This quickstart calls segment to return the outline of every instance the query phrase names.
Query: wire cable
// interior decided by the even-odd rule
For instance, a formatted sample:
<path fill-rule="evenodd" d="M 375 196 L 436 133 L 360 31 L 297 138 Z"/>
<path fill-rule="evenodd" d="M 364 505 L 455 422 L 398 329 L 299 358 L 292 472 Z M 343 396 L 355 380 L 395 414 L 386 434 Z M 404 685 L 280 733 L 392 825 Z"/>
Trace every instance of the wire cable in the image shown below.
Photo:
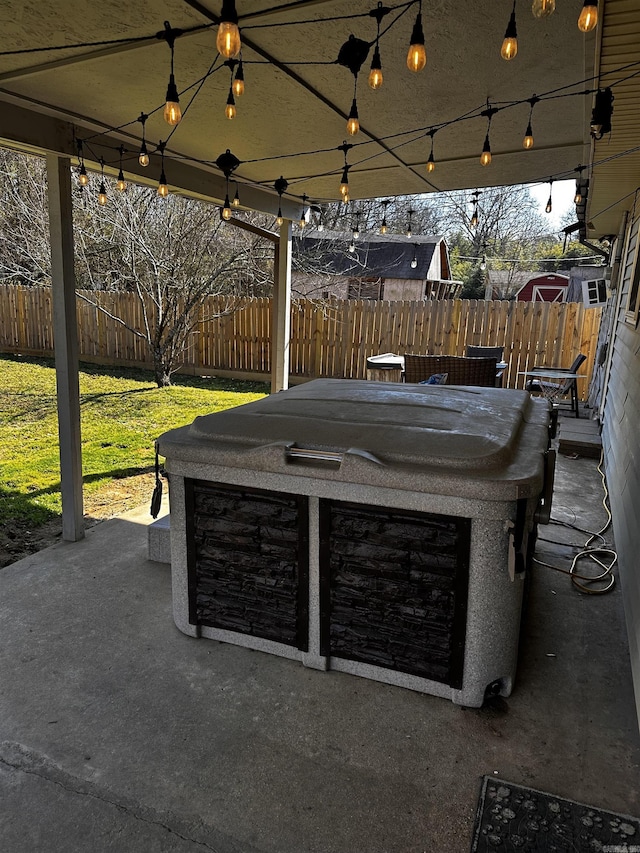
<path fill-rule="evenodd" d="M 611 525 L 612 517 L 608 504 L 609 495 L 605 474 L 602 467 L 604 455 L 602 451 L 597 468 L 601 476 L 604 496 L 602 502 L 607 518 L 605 524 L 597 531 L 590 531 L 576 524 L 552 517 L 550 523 L 565 527 L 588 535 L 588 539 L 577 553 L 573 557 L 569 570 L 542 560 L 534 556 L 533 560 L 540 565 L 570 576 L 572 584 L 581 592 L 592 595 L 600 595 L 611 591 L 615 585 L 615 577 L 612 571 L 618 560 L 617 552 L 605 541 L 604 534 Z M 601 569 L 600 574 L 594 575 L 579 574 L 580 563 L 585 560 L 589 560 Z M 542 539 L 569 548 L 581 547 L 568 543 L 560 543 L 550 539 Z M 597 583 L 604 584 L 604 586 L 592 587 Z M 597 540 L 601 540 L 599 545 L 592 545 Z M 605 557 L 609 558 L 609 562 L 602 562 Z"/>

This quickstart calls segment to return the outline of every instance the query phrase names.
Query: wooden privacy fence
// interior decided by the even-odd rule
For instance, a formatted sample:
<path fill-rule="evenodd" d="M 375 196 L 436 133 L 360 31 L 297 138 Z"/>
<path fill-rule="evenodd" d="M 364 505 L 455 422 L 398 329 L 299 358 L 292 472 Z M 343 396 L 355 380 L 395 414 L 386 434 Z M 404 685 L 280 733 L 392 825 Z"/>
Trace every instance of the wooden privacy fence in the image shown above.
<path fill-rule="evenodd" d="M 562 303 L 449 300 L 420 302 L 400 301 L 333 300 L 329 302 L 301 301 L 293 304 L 291 314 L 290 371 L 292 377 L 366 378 L 366 358 L 383 352 L 464 355 L 466 345 L 504 346 L 508 366 L 504 379 L 505 386 L 522 389 L 525 379 L 518 373 L 539 365 L 569 366 L 579 352 L 586 354 L 586 380 L 579 383 L 582 396 L 586 394 L 594 365 L 601 309 L 585 309 L 581 303 Z M 201 309 L 201 322 L 191 337 L 183 370 L 197 374 L 226 373 L 268 378 L 271 364 L 271 299 L 211 297 Z M 0 349 L 5 352 L 19 352 L 30 355 L 53 355 L 51 289 L 0 284 Z M 151 356 L 144 341 L 79 296 L 77 303 L 79 351 L 82 360 L 112 365 L 151 366 Z M 135 329 L 143 330 L 142 310 L 136 295 L 131 293 L 95 292 L 83 294 Z"/>

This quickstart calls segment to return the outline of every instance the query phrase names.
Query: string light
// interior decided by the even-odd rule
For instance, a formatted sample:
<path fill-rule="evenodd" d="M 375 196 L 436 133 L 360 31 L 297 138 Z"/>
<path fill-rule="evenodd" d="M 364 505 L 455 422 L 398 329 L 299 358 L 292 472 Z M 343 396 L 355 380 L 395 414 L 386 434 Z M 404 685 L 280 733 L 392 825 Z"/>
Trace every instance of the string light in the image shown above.
<path fill-rule="evenodd" d="M 585 167 L 581 165 L 576 168 L 577 173 L 578 171 L 578 177 L 576 180 L 576 190 L 574 198 L 574 204 L 578 205 L 583 201 L 582 188 L 582 173 Z"/>
<path fill-rule="evenodd" d="M 416 269 L 418 265 L 417 252 L 418 243 L 414 243 L 414 252 L 410 265 L 412 269 Z"/>
<path fill-rule="evenodd" d="M 381 61 L 379 48 L 380 25 L 383 18 L 390 10 L 384 7 L 382 2 L 378 2 L 377 8 L 369 13 L 371 17 L 375 17 L 377 24 L 377 29 L 373 56 L 368 79 L 368 83 L 371 89 L 376 90 L 380 89 L 383 84 L 383 78 Z"/>
<path fill-rule="evenodd" d="M 301 216 L 299 222 L 300 229 L 304 229 L 306 226 L 306 217 L 308 212 L 306 203 L 308 198 L 305 193 L 302 197 L 302 209 Z"/>
<path fill-rule="evenodd" d="M 542 18 L 551 15 L 555 10 L 555 0 L 533 0 L 532 7 L 532 13 L 535 18 Z"/>
<path fill-rule="evenodd" d="M 231 120 L 235 118 L 237 113 L 233 92 L 230 87 L 226 104 L 225 111 L 225 115 L 227 119 Z"/>
<path fill-rule="evenodd" d="M 552 189 L 553 179 L 550 179 L 549 182 L 550 192 L 548 200 L 545 208 L 545 212 L 548 214 L 552 212 Z"/>
<path fill-rule="evenodd" d="M 274 182 L 274 188 L 279 196 L 279 205 L 277 217 L 276 222 L 278 226 L 282 226 L 284 221 L 281 210 L 281 206 L 282 196 L 288 187 L 288 183 L 284 177 L 280 176 L 281 177 Z"/>
<path fill-rule="evenodd" d="M 490 130 L 492 118 L 497 110 L 488 106 L 486 110 L 482 111 L 481 115 L 488 117 L 488 123 L 486 135 L 480 159 L 481 166 L 486 166 L 490 164 L 492 159 L 489 135 L 490 135 Z"/>
<path fill-rule="evenodd" d="M 163 115 L 165 120 L 170 126 L 174 127 L 181 121 L 182 115 L 179 103 L 179 97 L 174 75 L 174 51 L 175 39 L 182 34 L 182 30 L 172 29 L 168 21 L 164 21 L 165 30 L 158 33 L 157 37 L 162 38 L 166 40 L 171 52 L 171 66 L 169 82 L 168 84 Z"/>
<path fill-rule="evenodd" d="M 344 157 L 344 166 L 339 189 L 342 199 L 345 204 L 349 202 L 349 184 L 348 173 L 350 168 L 347 162 L 347 153 L 353 146 L 352 144 L 344 142 L 341 146 L 338 146 L 338 150 L 342 150 Z"/>
<path fill-rule="evenodd" d="M 159 142 L 158 146 L 161 156 L 161 173 L 159 183 L 157 189 L 157 193 L 161 198 L 165 198 L 169 195 L 169 191 L 166 178 L 164 166 L 164 158 L 165 142 Z"/>
<path fill-rule="evenodd" d="M 139 166 L 145 167 L 149 165 L 150 160 L 146 144 L 145 133 L 145 126 L 148 116 L 141 111 L 140 117 L 138 119 L 142 126 L 142 139 L 138 157 Z"/>
<path fill-rule="evenodd" d="M 116 188 L 121 192 L 125 192 L 127 185 L 124 176 L 122 166 L 122 159 L 126 149 L 121 145 L 119 149 L 119 171 L 116 183 Z"/>
<path fill-rule="evenodd" d="M 323 215 L 323 211 L 321 207 L 319 210 L 319 219 L 317 227 L 318 232 L 323 232 L 325 227 L 324 222 Z"/>
<path fill-rule="evenodd" d="M 425 46 L 425 39 L 422 24 L 422 0 L 420 0 L 419 8 L 411 36 L 410 45 L 407 56 L 407 66 L 410 71 L 417 73 L 423 70 L 426 65 L 427 60 Z"/>
<path fill-rule="evenodd" d="M 240 97 L 244 94 L 245 88 L 243 66 L 242 60 L 240 60 L 237 67 L 233 84 L 233 92 L 236 97 Z"/>
<path fill-rule="evenodd" d="M 478 226 L 479 220 L 478 202 L 481 192 L 476 189 L 472 195 L 472 199 L 474 206 L 474 210 L 472 216 L 470 220 L 470 227 L 475 228 Z"/>
<path fill-rule="evenodd" d="M 512 59 L 517 55 L 518 47 L 517 40 L 516 19 L 515 14 L 516 2 L 514 0 L 512 12 L 506 29 L 504 38 L 501 49 L 501 55 L 503 59 L 508 61 Z"/>
<path fill-rule="evenodd" d="M 100 157 L 101 175 L 101 182 L 99 187 L 98 196 L 98 201 L 99 205 L 104 206 L 106 205 L 108 200 L 104 178 L 104 160 Z"/>
<path fill-rule="evenodd" d="M 490 145 L 489 134 L 487 131 L 481 155 L 480 160 L 481 165 L 486 166 L 490 164 L 492 158 Z"/>
<path fill-rule="evenodd" d="M 380 234 L 385 235 L 387 232 L 388 228 L 387 224 L 386 215 L 387 208 L 390 202 L 389 200 L 383 200 L 381 203 L 383 207 L 383 216 L 380 227 Z"/>
<path fill-rule="evenodd" d="M 412 217 L 415 212 L 412 208 L 409 208 L 408 213 L 408 220 L 407 224 L 406 233 L 407 238 L 412 238 Z"/>
<path fill-rule="evenodd" d="M 357 240 L 360 236 L 360 229 L 359 224 L 360 212 L 356 212 L 356 221 L 355 226 L 353 229 L 353 236 L 354 240 Z"/>
<path fill-rule="evenodd" d="M 538 98 L 534 95 L 529 101 L 530 105 L 530 110 L 528 123 L 523 141 L 523 148 L 528 150 L 534 147 L 534 139 L 532 131 L 532 115 L 534 106 L 538 102 Z"/>
<path fill-rule="evenodd" d="M 232 202 L 233 207 L 238 208 L 240 205 L 240 201 L 239 192 L 237 184 L 236 185 L 236 191 L 233 199 Z"/>
<path fill-rule="evenodd" d="M 240 33 L 238 26 L 238 17 L 235 6 L 235 0 L 223 0 L 222 7 L 216 41 L 216 46 L 219 53 L 227 59 L 231 59 L 235 57 L 239 54 L 242 47 Z"/>
<path fill-rule="evenodd" d="M 89 179 L 84 161 L 83 148 L 82 140 L 78 139 L 76 140 L 79 163 L 78 183 L 81 188 L 83 188 L 88 185 Z"/>
<path fill-rule="evenodd" d="M 589 32 L 597 26 L 598 18 L 598 0 L 584 0 L 584 4 L 579 16 L 577 24 L 579 29 L 580 30 L 585 33 Z"/>
<path fill-rule="evenodd" d="M 434 137 L 436 131 L 432 129 L 429 133 L 431 137 L 431 149 L 429 157 L 426 164 L 426 171 L 431 174 L 435 169 L 435 163 L 433 150 L 434 148 Z"/>
<path fill-rule="evenodd" d="M 228 190 L 225 196 L 225 198 L 223 207 L 221 213 L 222 218 L 226 221 L 229 221 L 232 217 L 232 211 L 229 199 Z"/>

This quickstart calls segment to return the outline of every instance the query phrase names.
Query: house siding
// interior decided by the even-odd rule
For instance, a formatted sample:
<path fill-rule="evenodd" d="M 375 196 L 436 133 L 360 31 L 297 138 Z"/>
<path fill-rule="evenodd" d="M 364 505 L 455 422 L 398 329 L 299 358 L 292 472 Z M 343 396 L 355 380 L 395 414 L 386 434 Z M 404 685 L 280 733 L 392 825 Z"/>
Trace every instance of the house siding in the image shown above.
<path fill-rule="evenodd" d="M 638 715 L 640 720 L 640 561 L 637 557 L 640 553 L 640 443 L 638 438 L 640 419 L 640 330 L 624 321 L 639 225 L 637 219 L 632 225 L 622 269 L 621 284 L 623 290 L 616 319 L 615 335 L 612 342 L 611 365 L 603 415 L 603 440 L 607 481 L 613 517 L 613 528 L 619 559 L 619 569 L 629 640 L 629 647 Z"/>

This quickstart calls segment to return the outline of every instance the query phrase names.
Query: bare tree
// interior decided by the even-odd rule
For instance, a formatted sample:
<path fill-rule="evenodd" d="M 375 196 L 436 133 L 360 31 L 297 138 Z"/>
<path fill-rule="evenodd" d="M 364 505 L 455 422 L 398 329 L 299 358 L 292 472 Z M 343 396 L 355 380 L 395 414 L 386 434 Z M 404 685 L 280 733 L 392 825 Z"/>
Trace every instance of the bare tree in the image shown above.
<path fill-rule="evenodd" d="M 188 339 L 200 320 L 200 309 L 209 295 L 265 295 L 271 292 L 273 277 L 273 249 L 268 241 L 221 221 L 219 207 L 176 195 L 161 200 L 153 189 L 132 185 L 124 192 L 111 191 L 106 206 L 98 206 L 94 186 L 77 193 L 74 207 L 75 261 L 76 282 L 84 298 L 105 313 L 110 313 L 89 294 L 99 290 L 126 290 L 139 296 L 144 330 L 132 328 L 121 318 L 109 315 L 146 342 L 152 354 L 156 382 L 161 386 L 170 384 L 172 374 L 179 368 Z M 45 166 L 41 159 L 0 149 L 0 280 L 36 285 L 50 285 L 51 277 Z M 258 214 L 245 214 L 256 224 L 265 224 L 266 218 Z"/>

